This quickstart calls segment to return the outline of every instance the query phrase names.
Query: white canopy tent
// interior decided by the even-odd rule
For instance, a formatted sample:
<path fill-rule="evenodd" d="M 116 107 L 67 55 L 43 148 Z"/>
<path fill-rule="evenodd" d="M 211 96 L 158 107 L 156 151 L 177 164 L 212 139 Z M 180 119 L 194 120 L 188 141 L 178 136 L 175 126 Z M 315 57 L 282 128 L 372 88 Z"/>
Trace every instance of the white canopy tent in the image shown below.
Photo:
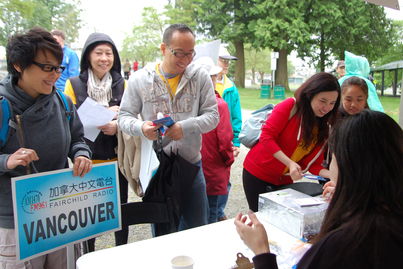
<path fill-rule="evenodd" d="M 400 8 L 398 0 L 367 0 L 366 2 L 372 3 L 375 4 L 382 6 L 388 7 L 393 9 L 400 10 Z"/>

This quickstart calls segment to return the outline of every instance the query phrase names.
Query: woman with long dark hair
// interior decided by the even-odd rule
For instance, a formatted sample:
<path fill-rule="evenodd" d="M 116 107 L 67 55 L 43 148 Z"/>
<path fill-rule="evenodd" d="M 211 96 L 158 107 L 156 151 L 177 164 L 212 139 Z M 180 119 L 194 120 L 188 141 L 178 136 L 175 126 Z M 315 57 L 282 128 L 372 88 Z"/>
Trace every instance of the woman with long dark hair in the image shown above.
<path fill-rule="evenodd" d="M 315 239 L 312 247 L 303 257 L 296 268 L 401 268 L 403 260 L 403 131 L 395 121 L 385 114 L 377 111 L 364 110 L 358 114 L 353 115 L 344 120 L 335 129 L 330 139 L 330 146 L 333 156 L 330 166 L 330 174 L 332 181 L 336 182 L 336 188 L 323 222 L 320 232 Z M 245 225 L 246 218 L 239 214 L 235 221 L 238 233 L 247 245 L 258 255 L 254 257 L 255 268 L 276 268 L 274 255 L 270 254 L 266 233 L 263 227 L 254 214 L 249 212 L 252 223 Z"/>
<path fill-rule="evenodd" d="M 301 85 L 295 93 L 295 98 L 289 98 L 277 105 L 263 127 L 258 143 L 250 150 L 244 161 L 243 180 L 244 189 L 249 206 L 254 211 L 258 211 L 258 195 L 266 191 L 268 185 L 275 191 L 276 186 L 290 184 L 297 180 L 301 179 L 304 172 L 309 171 L 313 174 L 328 178 L 329 174 L 328 170 L 322 167 L 324 146 L 329 133 L 329 125 L 333 125 L 337 118 L 337 112 L 340 102 L 340 86 L 337 80 L 333 75 L 326 73 L 319 73 L 314 75 Z"/>

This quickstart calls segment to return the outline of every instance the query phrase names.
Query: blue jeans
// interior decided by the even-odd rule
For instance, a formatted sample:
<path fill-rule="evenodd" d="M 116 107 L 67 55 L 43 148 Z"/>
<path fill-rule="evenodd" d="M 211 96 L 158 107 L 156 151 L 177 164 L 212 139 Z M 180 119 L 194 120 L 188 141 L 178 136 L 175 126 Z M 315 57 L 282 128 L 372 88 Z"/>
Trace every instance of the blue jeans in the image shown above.
<path fill-rule="evenodd" d="M 218 210 L 217 215 L 218 219 L 223 218 L 225 215 L 224 209 L 225 209 L 228 199 L 229 192 L 231 188 L 231 183 L 229 180 L 227 187 L 227 194 L 225 195 L 219 195 L 218 200 Z"/>
<path fill-rule="evenodd" d="M 209 224 L 214 223 L 218 221 L 217 213 L 218 207 L 218 200 L 219 196 L 217 195 L 210 195 L 212 196 L 207 196 L 209 205 L 210 213 L 208 221 Z"/>
<path fill-rule="evenodd" d="M 190 192 L 188 200 L 184 209 L 183 214 L 180 221 L 178 231 L 180 231 L 208 224 L 208 216 L 209 212 L 207 196 L 206 191 L 206 185 L 204 176 L 201 164 L 201 160 L 194 164 L 200 167 L 200 168 Z"/>

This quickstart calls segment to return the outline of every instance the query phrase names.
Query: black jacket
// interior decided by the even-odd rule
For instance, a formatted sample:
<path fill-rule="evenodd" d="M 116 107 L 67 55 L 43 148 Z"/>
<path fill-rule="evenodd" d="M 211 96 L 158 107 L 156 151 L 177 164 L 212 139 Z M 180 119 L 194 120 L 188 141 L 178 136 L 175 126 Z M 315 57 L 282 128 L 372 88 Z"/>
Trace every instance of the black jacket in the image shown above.
<path fill-rule="evenodd" d="M 111 38 L 107 35 L 100 33 L 93 33 L 88 38 L 84 46 L 81 59 L 80 69 L 80 75 L 70 78 L 71 83 L 76 97 L 76 106 L 78 109 L 88 96 L 87 90 L 88 72 L 89 64 L 88 55 L 95 46 L 106 42 L 112 45 L 114 56 L 114 63 L 112 68 L 110 71 L 112 78 L 112 97 L 109 101 L 109 106 L 120 106 L 121 101 L 124 91 L 125 85 L 125 81 L 121 74 L 121 61 L 115 45 Z M 113 135 L 114 136 L 104 135 L 101 131 L 96 140 L 92 142 L 85 138 L 87 144 L 92 151 L 92 159 L 97 160 L 107 160 L 116 158 L 115 148 L 117 145 L 117 137 Z"/>

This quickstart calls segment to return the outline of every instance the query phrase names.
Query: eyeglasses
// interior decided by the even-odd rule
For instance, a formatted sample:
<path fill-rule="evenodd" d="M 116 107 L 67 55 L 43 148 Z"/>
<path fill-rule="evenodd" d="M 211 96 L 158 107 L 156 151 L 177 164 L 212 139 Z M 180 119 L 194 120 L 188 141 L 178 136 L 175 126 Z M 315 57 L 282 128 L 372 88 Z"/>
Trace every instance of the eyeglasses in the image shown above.
<path fill-rule="evenodd" d="M 196 55 L 196 51 L 195 51 L 191 53 L 187 53 L 177 52 L 175 51 L 170 47 L 166 44 L 165 44 L 171 51 L 176 57 L 180 58 L 184 58 L 186 55 L 188 58 L 192 58 Z"/>
<path fill-rule="evenodd" d="M 220 61 L 225 64 L 230 64 L 231 62 L 231 60 L 222 58 L 219 58 Z"/>
<path fill-rule="evenodd" d="M 34 61 L 33 64 L 39 67 L 45 72 L 52 72 L 54 69 L 56 73 L 62 73 L 65 69 L 67 67 L 63 66 L 55 66 L 48 64 L 41 64 L 37 62 Z"/>

